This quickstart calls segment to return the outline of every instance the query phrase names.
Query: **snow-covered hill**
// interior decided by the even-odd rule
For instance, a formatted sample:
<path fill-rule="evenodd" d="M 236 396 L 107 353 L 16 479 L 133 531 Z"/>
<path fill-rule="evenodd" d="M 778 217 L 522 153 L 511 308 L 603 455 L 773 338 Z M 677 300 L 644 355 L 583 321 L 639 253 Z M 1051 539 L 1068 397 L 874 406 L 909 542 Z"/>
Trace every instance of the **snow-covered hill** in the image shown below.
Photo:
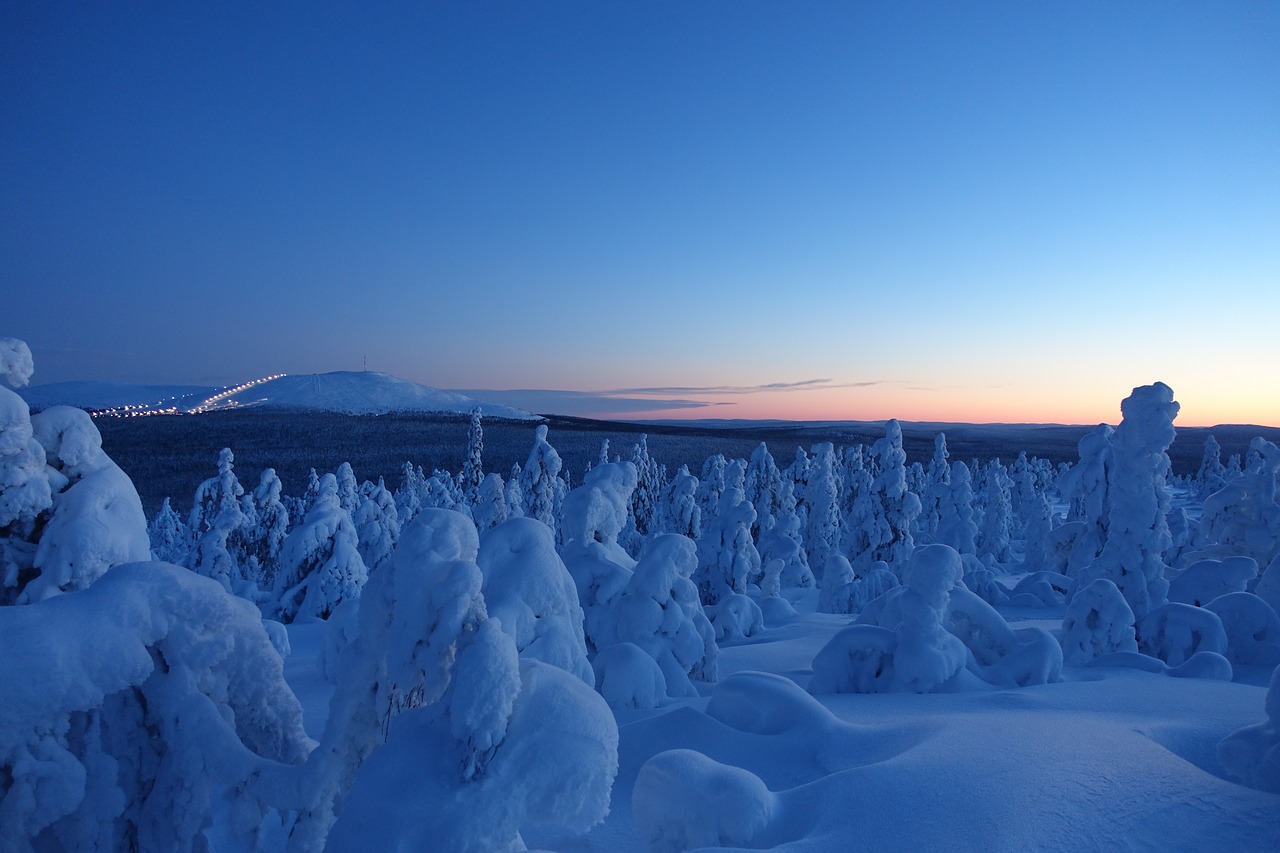
<path fill-rule="evenodd" d="M 176 407 L 184 410 L 189 402 L 193 404 L 211 397 L 223 389 L 208 386 L 162 385 L 83 381 L 70 381 L 19 388 L 17 392 L 34 411 L 57 405 L 66 405 L 96 411 L 138 406 L 148 410 Z"/>
<path fill-rule="evenodd" d="M 201 412 L 232 408 L 257 407 L 304 409 L 359 414 L 378 414 L 394 412 L 468 412 L 479 406 L 487 417 L 531 420 L 537 417 L 521 409 L 479 401 L 464 395 L 411 382 L 384 373 L 343 371 L 321 374 L 272 376 L 225 388 L 188 386 L 139 385 L 97 382 L 63 382 L 21 389 L 20 393 L 32 408 L 39 409 L 54 405 L 67 405 L 119 414 L 140 414 L 164 412 Z"/>

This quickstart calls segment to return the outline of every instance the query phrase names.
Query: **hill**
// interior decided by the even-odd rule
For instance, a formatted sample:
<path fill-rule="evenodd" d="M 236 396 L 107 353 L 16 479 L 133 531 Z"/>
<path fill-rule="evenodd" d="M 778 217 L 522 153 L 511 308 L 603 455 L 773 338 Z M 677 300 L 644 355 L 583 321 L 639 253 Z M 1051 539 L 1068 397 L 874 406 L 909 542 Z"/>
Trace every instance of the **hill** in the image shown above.
<path fill-rule="evenodd" d="M 248 407 L 332 412 L 348 414 L 379 414 L 420 412 L 443 413 L 466 413 L 479 406 L 486 416 L 516 420 L 534 420 L 536 416 L 521 409 L 478 401 L 464 395 L 412 382 L 384 373 L 340 371 L 322 374 L 275 375 L 224 388 L 196 386 L 139 385 L 101 382 L 65 382 L 25 388 L 18 391 L 34 410 L 56 405 L 69 405 L 108 415 L 130 416 L 165 413 L 196 413 Z"/>

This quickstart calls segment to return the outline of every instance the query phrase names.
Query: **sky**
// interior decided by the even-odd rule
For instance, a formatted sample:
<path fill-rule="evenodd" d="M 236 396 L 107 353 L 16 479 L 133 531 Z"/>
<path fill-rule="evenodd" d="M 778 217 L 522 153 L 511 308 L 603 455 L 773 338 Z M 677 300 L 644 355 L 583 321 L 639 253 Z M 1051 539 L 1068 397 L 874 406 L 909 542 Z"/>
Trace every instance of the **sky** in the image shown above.
<path fill-rule="evenodd" d="M 1179 425 L 1280 422 L 1280 4 L 1269 2 L 532 2 L 515 3 L 3 3 L 0 21 L 0 334 L 27 340 L 35 357 L 33 384 L 78 380 L 224 385 L 270 374 L 368 369 L 545 412 L 624 418 L 743 418 L 1114 423 L 1131 388 L 1163 380 L 1182 404 Z"/>

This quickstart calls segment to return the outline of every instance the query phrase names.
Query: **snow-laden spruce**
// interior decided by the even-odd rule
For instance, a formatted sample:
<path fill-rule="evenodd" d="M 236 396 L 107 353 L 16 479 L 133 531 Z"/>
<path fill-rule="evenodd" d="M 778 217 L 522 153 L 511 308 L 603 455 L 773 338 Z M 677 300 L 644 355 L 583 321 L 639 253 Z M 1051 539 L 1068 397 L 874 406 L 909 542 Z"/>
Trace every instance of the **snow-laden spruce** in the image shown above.
<path fill-rule="evenodd" d="M 0 542 L 0 556 L 3 560 L 5 600 L 9 600 L 16 585 L 20 552 L 30 552 L 35 520 L 53 504 L 49 480 L 45 473 L 45 450 L 35 438 L 28 405 L 18 394 L 0 384 L 0 528 L 9 531 Z M 0 338 L 0 371 L 9 383 L 17 387 L 25 385 L 32 373 L 31 354 L 25 342 L 10 338 Z"/>
<path fill-rule="evenodd" d="M 1053 532 L 1052 539 L 1057 553 L 1055 563 L 1060 570 L 1073 575 L 1095 560 L 1106 540 L 1110 514 L 1110 485 L 1114 463 L 1111 443 L 1114 430 L 1110 425 L 1100 424 L 1078 441 L 1078 461 L 1058 478 L 1058 489 L 1068 504 L 1067 521 Z"/>
<path fill-rule="evenodd" d="M 761 534 L 758 550 L 763 566 L 775 561 L 782 563 L 777 572 L 778 588 L 813 587 L 816 583 L 803 542 L 801 518 L 797 515 L 792 480 L 783 478 L 775 507 L 774 524 L 770 530 Z"/>
<path fill-rule="evenodd" d="M 101 448 L 101 435 L 86 411 L 55 405 L 29 418 L 33 438 L 43 450 L 43 471 L 52 504 L 8 537 L 5 549 L 5 597 L 20 603 L 34 602 L 66 591 L 86 588 L 113 566 L 150 559 L 150 542 L 140 500 L 131 480 Z M 43 500 L 43 490 L 24 483 L 18 489 L 25 494 L 20 520 Z M 20 440 L 25 432 L 19 425 L 16 437 Z M 34 493 L 37 503 L 26 502 Z M 27 442 L 23 457 L 32 449 Z"/>
<path fill-rule="evenodd" d="M 615 462 L 596 466 L 585 475 L 583 483 L 564 498 L 562 532 L 564 540 L 561 555 L 575 583 L 580 603 L 584 611 L 586 643 L 590 655 L 612 644 L 616 635 L 614 623 L 613 604 L 626 587 L 636 563 L 618 543 L 618 536 L 627 523 L 629 497 L 637 478 L 635 468 L 630 462 Z"/>
<path fill-rule="evenodd" d="M 234 472 L 234 455 L 230 448 L 223 448 L 218 459 L 218 473 L 198 486 L 189 518 L 188 526 L 194 539 L 189 566 L 198 573 L 218 581 L 228 591 L 236 590 L 242 580 L 241 569 L 234 556 L 230 544 L 231 537 L 247 523 L 240 500 L 244 490 Z"/>
<path fill-rule="evenodd" d="M 1171 464 L 1166 452 L 1175 437 L 1173 422 L 1180 408 L 1168 386 L 1160 382 L 1136 388 L 1121 404 L 1123 420 L 1110 439 L 1113 467 L 1110 479 L 1106 537 L 1099 557 L 1076 576 L 1078 589 L 1099 578 L 1109 578 L 1121 591 L 1139 622 L 1140 635 L 1144 617 L 1166 601 L 1168 587 L 1162 555 L 1171 543 L 1166 517 L 1171 503 L 1166 481 Z"/>
<path fill-rule="evenodd" d="M 529 518 L 510 519 L 482 535 L 477 560 L 484 576 L 483 591 L 489 615 L 499 620 L 504 631 L 511 636 L 521 657 L 540 660 L 576 675 L 588 685 L 595 685 L 594 673 L 588 660 L 583 631 L 584 618 L 573 579 L 555 549 L 554 534 L 546 525 Z"/>
<path fill-rule="evenodd" d="M 313 505 L 300 525 L 290 532 L 283 543 L 280 568 L 274 588 L 274 611 L 282 622 L 290 622 L 299 619 L 327 617 L 342 601 L 358 598 L 369 573 L 359 553 L 359 539 L 353 522 L 339 502 L 336 475 L 326 473 L 320 480 L 319 492 Z"/>
<path fill-rule="evenodd" d="M 782 491 L 783 477 L 765 443 L 761 441 L 753 451 L 748 464 L 744 485 L 744 497 L 751 503 L 757 514 L 757 520 L 753 528 L 753 535 L 758 543 L 774 527 L 779 511 L 778 505 Z"/>
<path fill-rule="evenodd" d="M 650 540 L 621 594 L 611 608 L 612 616 L 608 643 L 633 644 L 656 662 L 664 680 L 664 697 L 685 697 L 698 695 L 691 681 L 716 681 L 718 650 L 714 629 L 699 601 L 698 591 L 691 578 L 697 564 L 694 545 L 687 537 L 667 533 Z M 602 683 L 610 677 L 612 662 L 598 659 L 596 667 L 598 680 Z M 601 659 L 608 650 L 607 646 L 601 650 Z"/>
<path fill-rule="evenodd" d="M 702 531 L 702 513 L 697 499 L 699 480 L 689 472 L 687 466 L 681 466 L 676 475 L 668 485 L 665 491 L 665 519 L 664 532 L 681 534 L 692 539 L 700 538 Z"/>
<path fill-rule="evenodd" d="M 524 502 L 524 515 L 542 522 L 553 529 L 557 530 L 558 512 L 566 490 L 564 482 L 559 476 L 563 466 L 561 457 L 547 439 L 548 425 L 541 424 L 536 427 L 534 445 L 522 471 L 520 481 Z"/>
<path fill-rule="evenodd" d="M 694 575 L 703 603 L 711 606 L 729 594 L 745 593 L 748 584 L 757 582 L 762 566 L 760 554 L 751 537 L 751 529 L 756 519 L 755 510 L 744 495 L 745 466 L 741 459 L 726 465 L 725 485 L 720 494 L 716 513 L 706 521 L 702 537 L 697 542 L 698 568 Z"/>
<path fill-rule="evenodd" d="M 1132 610 L 1114 583 L 1106 578 L 1099 578 L 1077 592 L 1067 607 L 1063 620 L 1061 642 L 1065 663 L 1086 664 L 1100 657 L 1118 652 L 1138 652 L 1135 636 L 1135 620 Z"/>
<path fill-rule="evenodd" d="M 357 532 L 357 548 L 361 559 L 370 573 L 375 571 L 389 560 L 401 531 L 399 516 L 393 497 L 380 477 L 376 484 L 366 483 L 362 490 L 360 501 L 352 520 Z"/>
<path fill-rule="evenodd" d="M 318 780 L 316 795 L 295 832 L 294 846 L 303 850 L 322 842 L 333 818 L 326 849 L 338 851 L 410 849 L 488 851 L 521 849 L 520 827 L 550 823 L 581 833 L 604 817 L 617 764 L 617 727 L 605 702 L 576 676 L 532 658 L 520 659 L 515 642 L 487 612 L 478 558 L 479 544 L 474 524 L 460 512 L 427 508 L 406 527 L 391 562 L 371 577 L 360 607 L 358 638 L 344 650 L 325 735 L 311 760 Z"/>
<path fill-rule="evenodd" d="M 902 571 L 915 546 L 911 530 L 921 510 L 920 498 L 908 489 L 901 427 L 897 420 L 888 420 L 885 425 L 885 436 L 874 443 L 870 452 L 878 465 L 878 471 L 869 489 L 869 516 L 863 523 L 863 530 L 868 537 L 865 549 L 851 555 L 851 560 L 857 568 L 877 561 L 883 561 L 896 571 Z"/>
<path fill-rule="evenodd" d="M 951 546 L 961 554 L 976 554 L 977 525 L 974 521 L 972 478 L 968 466 L 962 461 L 957 461 L 952 466 L 948 476 L 935 482 L 931 493 L 935 513 L 933 541 Z"/>
<path fill-rule="evenodd" d="M 268 806 L 284 805 L 278 798 L 313 745 L 303 732 L 301 707 L 283 678 L 282 662 L 254 606 L 186 569 L 162 563 L 139 563 L 115 567 L 90 587 L 25 607 L 0 607 L 0 759 L 0 849 L 18 852 L 36 850 L 204 850 L 214 811 L 230 822 L 219 827 L 243 849 L 255 849 Z"/>
<path fill-rule="evenodd" d="M 805 496 L 809 509 L 805 539 L 811 565 L 825 568 L 828 558 L 839 553 L 841 538 L 839 497 L 842 487 L 836 468 L 835 450 L 831 442 L 815 444 L 811 449 L 809 474 Z"/>
<path fill-rule="evenodd" d="M 971 688 L 984 682 L 1011 687 L 1058 681 L 1063 660 L 1061 647 L 1051 634 L 1037 626 L 1014 630 L 997 611 L 963 585 L 964 560 L 953 548 L 938 543 L 917 548 L 903 570 L 903 583 L 870 601 L 852 626 L 837 632 L 815 657 L 809 691 L 815 694 L 834 692 L 937 692 Z"/>
<path fill-rule="evenodd" d="M 1250 465 L 1242 474 L 1229 480 L 1223 488 L 1207 497 L 1204 502 L 1199 534 L 1208 545 L 1196 556 L 1220 558 L 1235 555 L 1250 556 L 1263 566 L 1280 556 L 1280 505 L 1277 501 L 1277 478 L 1280 474 L 1280 446 L 1256 436 L 1250 443 Z"/>

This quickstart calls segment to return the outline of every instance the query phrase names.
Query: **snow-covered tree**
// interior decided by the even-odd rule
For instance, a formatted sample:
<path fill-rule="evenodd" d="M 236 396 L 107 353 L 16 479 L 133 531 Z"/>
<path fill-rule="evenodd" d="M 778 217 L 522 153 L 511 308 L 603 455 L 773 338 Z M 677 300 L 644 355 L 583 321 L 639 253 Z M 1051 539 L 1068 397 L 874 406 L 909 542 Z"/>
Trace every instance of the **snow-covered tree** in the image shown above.
<path fill-rule="evenodd" d="M 291 520 L 301 520 L 308 513 L 318 497 L 320 484 L 320 477 L 315 468 L 310 468 L 306 487 L 296 506 L 287 506 Z"/>
<path fill-rule="evenodd" d="M 1072 552 L 1069 556 L 1069 567 L 1073 573 L 1096 558 L 1106 540 L 1110 513 L 1110 484 L 1113 478 L 1112 426 L 1100 424 L 1078 442 L 1079 461 L 1058 478 L 1058 487 L 1063 497 L 1068 503 L 1067 524 L 1060 528 L 1059 536 L 1072 536 Z"/>
<path fill-rule="evenodd" d="M 264 571 L 264 588 L 271 588 L 275 572 L 278 568 L 281 550 L 291 522 L 282 498 L 282 484 L 274 468 L 267 468 L 261 473 L 258 485 L 254 489 L 252 495 L 257 529 L 254 537 L 260 548 L 256 553 Z"/>
<path fill-rule="evenodd" d="M 698 479 L 689 472 L 687 466 L 682 466 L 665 491 L 665 532 L 676 533 L 694 539 L 700 538 L 702 531 L 702 518 L 701 509 L 697 499 L 699 484 Z"/>
<path fill-rule="evenodd" d="M 359 492 L 359 485 L 353 469 L 349 462 L 343 461 L 335 471 L 335 477 L 337 484 L 337 494 L 340 506 L 349 514 L 353 516 L 358 508 L 360 499 Z"/>
<path fill-rule="evenodd" d="M 1201 537 L 1208 545 L 1198 555 L 1219 558 L 1237 554 L 1252 557 L 1263 567 L 1280 555 L 1280 505 L 1277 501 L 1277 476 L 1280 472 L 1280 448 L 1261 437 L 1255 437 L 1250 444 L 1251 463 L 1248 469 L 1228 481 L 1225 486 L 1205 499 L 1200 526 Z"/>
<path fill-rule="evenodd" d="M 425 478 L 422 485 L 421 506 L 427 508 L 457 509 L 469 515 L 469 507 L 458 487 L 454 477 L 447 471 L 440 469 L 435 469 L 429 477 Z"/>
<path fill-rule="evenodd" d="M 362 562 L 371 574 L 388 561 L 400 536 L 401 528 L 398 512 L 393 496 L 386 488 L 383 480 L 380 476 L 378 481 L 362 495 L 359 505 L 352 519 L 357 535 L 357 549 Z"/>
<path fill-rule="evenodd" d="M 951 594 L 963 577 L 962 561 L 954 549 L 938 543 L 915 549 L 909 562 L 902 570 L 904 585 L 893 590 L 897 595 L 878 610 L 865 609 L 857 624 L 836 634 L 814 659 L 810 692 L 935 692 L 964 670 L 967 654 L 965 644 L 946 629 L 946 616 Z"/>
<path fill-rule="evenodd" d="M 194 545 L 189 566 L 198 573 L 214 579 L 230 592 L 242 579 L 241 570 L 229 546 L 229 540 L 246 522 L 240 499 L 244 491 L 233 471 L 234 455 L 229 448 L 224 448 L 219 454 L 217 475 L 202 482 L 196 492 L 188 524 L 194 540 Z"/>
<path fill-rule="evenodd" d="M 593 654 L 617 641 L 613 604 L 625 588 L 636 563 L 617 540 L 627 523 L 629 498 L 638 477 L 631 462 L 614 462 L 595 466 L 587 475 L 581 485 L 570 492 L 564 500 L 562 526 L 563 536 L 562 557 L 576 585 L 579 600 L 584 610 L 586 639 L 589 653 Z"/>
<path fill-rule="evenodd" d="M 1107 578 L 1099 578 L 1080 590 L 1072 599 L 1064 615 L 1061 640 L 1065 663 L 1086 664 L 1099 657 L 1116 652 L 1138 652 L 1135 636 L 1135 620 L 1131 609 L 1114 583 Z"/>
<path fill-rule="evenodd" d="M 1107 538 L 1099 558 L 1077 576 L 1077 590 L 1100 578 L 1108 578 L 1120 589 L 1140 625 L 1146 615 L 1165 602 L 1168 588 L 1162 556 L 1171 541 L 1166 519 L 1170 503 L 1166 480 L 1171 465 L 1166 451 L 1175 437 L 1173 422 L 1180 408 L 1168 386 L 1159 382 L 1152 385 L 1137 387 L 1121 404 L 1123 418 L 1111 441 L 1114 469 L 1110 492 Z"/>
<path fill-rule="evenodd" d="M 286 622 L 313 617 L 325 618 L 343 601 L 358 598 L 369 572 L 360 556 L 358 535 L 353 522 L 339 502 L 336 477 L 326 473 L 321 479 L 316 501 L 302 523 L 290 531 L 283 544 L 280 569 L 274 586 L 275 611 L 280 621 Z"/>
<path fill-rule="evenodd" d="M 1054 682 L 1061 677 L 1063 650 L 1051 633 L 1037 626 L 1013 630 L 1001 615 L 962 583 L 964 559 L 951 547 L 936 543 L 916 548 L 902 573 L 904 582 L 869 601 L 851 627 L 838 631 L 814 659 L 810 692 L 930 692 L 955 688 L 964 683 L 963 669 L 989 683 L 1009 687 Z M 862 580 L 865 585 L 875 573 Z"/>
<path fill-rule="evenodd" d="M 421 510 L 423 506 L 422 500 L 425 492 L 425 475 L 421 468 L 406 460 L 401 467 L 401 482 L 394 495 L 398 515 L 402 528 L 408 524 Z"/>
<path fill-rule="evenodd" d="M 871 454 L 876 461 L 878 471 L 869 491 L 869 518 L 861 523 L 869 545 L 853 560 L 856 570 L 881 559 L 892 567 L 903 566 L 915 546 L 911 529 L 921 509 L 919 498 L 906 487 L 906 455 L 903 449 L 901 428 L 897 420 L 888 420 L 885 426 L 885 436 L 872 445 Z"/>
<path fill-rule="evenodd" d="M 977 541 L 977 551 L 988 564 L 1004 564 L 1011 559 L 1011 538 L 1012 510 L 1007 470 L 996 458 L 986 468 L 984 492 L 981 497 L 982 509 Z"/>
<path fill-rule="evenodd" d="M 557 510 L 563 498 L 565 487 L 559 475 L 563 466 L 560 456 L 547 440 L 548 428 L 546 424 L 539 424 L 535 432 L 535 442 L 521 474 L 521 490 L 524 501 L 524 516 L 541 521 L 554 531 L 558 529 Z"/>
<path fill-rule="evenodd" d="M 172 508 L 170 498 L 166 497 L 161 507 L 148 527 L 148 533 L 152 555 L 155 560 L 181 565 L 185 565 L 191 545 L 189 530 L 178 513 Z"/>
<path fill-rule="evenodd" d="M 505 482 L 504 492 L 507 508 L 508 517 L 525 517 L 526 503 L 521 483 L 522 467 L 518 464 L 514 464 L 511 472 Z"/>
<path fill-rule="evenodd" d="M 934 532 L 934 541 L 951 546 L 962 555 L 976 555 L 977 526 L 973 520 L 973 496 L 970 471 L 964 461 L 957 461 L 952 466 L 951 471 L 945 482 L 941 480 L 935 482 L 932 494 L 936 501 L 935 510 L 937 516 Z"/>
<path fill-rule="evenodd" d="M 834 448 L 830 442 L 815 444 L 811 449 L 806 498 L 809 508 L 805 541 L 812 566 L 825 566 L 828 558 L 839 553 L 841 540 L 839 496 L 842 488 L 836 468 Z"/>
<path fill-rule="evenodd" d="M 641 558 L 616 604 L 616 642 L 634 644 L 656 661 L 664 676 L 667 696 L 697 696 L 690 681 L 716 681 L 718 651 L 712 627 L 700 604 L 697 589 L 690 578 L 697 564 L 694 544 L 686 537 L 667 533 L 649 541 Z"/>
<path fill-rule="evenodd" d="M 466 453 L 461 474 L 459 486 L 467 503 L 472 506 L 477 502 L 480 485 L 485 476 L 482 457 L 484 445 L 481 408 L 477 407 L 471 411 L 469 421 Z"/>
<path fill-rule="evenodd" d="M 508 519 L 509 513 L 504 482 L 500 474 L 489 472 L 482 480 L 476 491 L 475 503 L 472 509 L 472 516 L 480 533 L 496 527 Z"/>
<path fill-rule="evenodd" d="M 0 383 L 0 603 L 11 603 L 27 580 L 19 578 L 25 572 L 31 574 L 35 547 L 37 521 L 50 509 L 53 501 L 49 479 L 45 474 L 45 451 L 34 436 L 28 405 L 22 397 Z M 26 385 L 33 370 L 32 354 L 24 341 L 0 337 L 0 376 L 15 387 Z"/>
<path fill-rule="evenodd" d="M 164 563 L 146 562 L 116 566 L 87 589 L 22 607 L 0 607 L 0 682 L 5 695 L 0 707 L 0 849 L 11 851 L 56 850 L 204 850 L 216 815 L 226 843 L 236 849 L 259 849 L 266 810 L 298 807 L 281 794 L 298 783 L 300 766 L 313 745 L 302 727 L 302 709 L 284 679 L 282 660 L 271 643 L 256 607 L 205 578 Z"/>
<path fill-rule="evenodd" d="M 344 656 L 325 733 L 312 761 L 320 784 L 296 829 L 292 845 L 302 850 L 321 847 L 327 832 L 330 849 L 430 849 L 480 851 L 517 849 L 522 824 L 549 821 L 583 832 L 607 814 L 611 784 L 617 769 L 617 727 L 605 702 L 577 677 L 535 659 L 520 660 L 514 640 L 487 613 L 475 526 L 464 514 L 427 507 L 406 528 L 390 563 L 371 577 L 359 615 L 359 634 Z M 388 777 L 405 781 L 388 787 Z"/>
<path fill-rule="evenodd" d="M 594 688 L 594 674 L 588 661 L 583 628 L 584 616 L 573 579 L 555 548 L 554 534 L 547 526 L 527 518 L 515 518 L 489 530 L 481 537 L 477 561 L 484 576 L 483 591 L 489 615 L 498 619 L 504 632 L 511 636 L 521 657 L 540 660 L 573 674 Z"/>
<path fill-rule="evenodd" d="M 147 521 L 132 481 L 101 449 L 101 436 L 86 411 L 56 405 L 28 418 L 29 433 L 42 451 L 44 490 L 29 481 L 31 455 L 34 451 L 21 417 L 11 418 L 0 438 L 0 445 L 19 451 L 8 459 L 17 463 L 4 473 L 16 475 L 18 482 L 1 486 L 10 514 L 17 517 L 3 530 L 5 568 L 3 601 L 27 603 L 89 586 L 113 566 L 151 558 Z M 47 489 L 52 504 L 38 509 Z"/>
<path fill-rule="evenodd" d="M 743 463 L 739 460 L 731 465 L 738 473 L 726 477 L 727 486 L 721 495 L 717 513 L 707 522 L 702 536 L 697 543 L 698 567 L 694 577 L 704 604 L 715 604 L 726 595 L 745 592 L 747 583 L 756 581 L 761 570 L 760 555 L 751 537 L 751 526 L 755 519 L 755 511 L 745 497 L 741 488 Z"/>
<path fill-rule="evenodd" d="M 778 561 L 782 564 L 778 572 L 778 586 L 785 588 L 812 588 L 816 583 L 803 542 L 800 518 L 796 515 L 792 481 L 784 477 L 781 484 L 777 506 L 777 514 L 773 528 L 762 536 L 758 548 L 762 565 L 767 565 L 772 561 Z"/>
<path fill-rule="evenodd" d="M 704 528 L 718 511 L 721 495 L 725 488 L 725 478 L 728 461 L 723 454 L 714 454 L 704 461 L 698 485 L 697 499 Z"/>
<path fill-rule="evenodd" d="M 630 503 L 630 511 L 637 534 L 641 537 L 649 536 L 657 525 L 658 501 L 662 488 L 658 464 L 650 455 L 647 444 L 647 435 L 641 434 L 639 442 L 632 449 L 631 460 L 637 471 L 637 485 L 631 496 Z"/>
<path fill-rule="evenodd" d="M 778 500 L 782 487 L 783 477 L 765 443 L 762 441 L 753 451 L 747 467 L 744 488 L 745 498 L 751 502 L 757 513 L 757 519 L 752 531 L 755 541 L 759 542 L 762 536 L 772 530 L 778 513 Z"/>
<path fill-rule="evenodd" d="M 1053 508 L 1037 474 L 1039 467 L 1035 461 L 1028 460 L 1025 454 L 1021 452 L 1010 473 L 1012 479 L 1011 498 L 1014 505 L 1014 517 L 1018 522 L 1023 542 L 1023 567 L 1031 572 L 1052 569 L 1050 556 L 1053 521 Z"/>
<path fill-rule="evenodd" d="M 839 554 L 834 554 L 829 557 L 822 574 L 817 610 L 822 613 L 854 614 L 858 612 L 866 602 L 860 585 L 856 580 L 852 567 L 847 558 Z"/>
<path fill-rule="evenodd" d="M 784 477 L 791 480 L 794 498 L 796 503 L 795 511 L 801 522 L 801 530 L 807 529 L 808 508 L 807 499 L 807 490 L 810 467 L 810 460 L 803 447 L 797 447 L 795 457 L 792 463 L 783 473 Z"/>
<path fill-rule="evenodd" d="M 941 515 L 941 505 L 943 492 L 950 484 L 953 467 L 948 463 L 949 457 L 945 434 L 940 432 L 935 436 L 934 451 L 927 473 L 925 488 L 920 495 L 922 510 L 919 520 L 920 530 L 925 539 L 931 541 L 941 541 L 934 538 Z"/>
<path fill-rule="evenodd" d="M 0 377 L 5 383 L 14 388 L 26 386 L 34 372 L 34 361 L 29 347 L 25 341 L 9 337 L 0 337 Z"/>

